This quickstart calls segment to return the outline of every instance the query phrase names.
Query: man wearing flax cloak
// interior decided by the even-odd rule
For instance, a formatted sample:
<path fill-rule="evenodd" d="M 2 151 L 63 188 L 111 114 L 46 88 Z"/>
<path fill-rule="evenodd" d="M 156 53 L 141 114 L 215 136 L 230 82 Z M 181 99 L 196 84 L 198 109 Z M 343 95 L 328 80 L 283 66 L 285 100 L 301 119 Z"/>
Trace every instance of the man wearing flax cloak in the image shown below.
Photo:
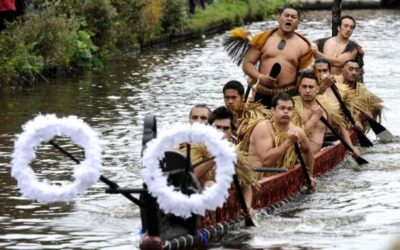
<path fill-rule="evenodd" d="M 248 39 L 249 33 L 242 29 L 238 28 L 231 30 L 229 39 L 224 43 L 228 53 L 238 65 L 243 61 L 242 69 L 250 77 L 254 85 L 252 90 L 256 90 L 255 101 L 261 101 L 267 108 L 271 108 L 271 101 L 274 95 L 281 93 L 287 93 L 292 96 L 297 93 L 297 88 L 296 83 L 298 71 L 307 68 L 313 62 L 313 55 L 310 42 L 303 36 L 295 32 L 300 22 L 300 12 L 296 9 L 288 7 L 282 10 L 278 18 L 279 27 L 256 34 L 252 39 Z M 269 75 L 275 64 L 280 64 L 280 72 L 275 78 Z M 246 41 L 247 43 L 241 43 L 238 41 Z"/>
<path fill-rule="evenodd" d="M 345 63 L 342 71 L 342 75 L 336 76 L 335 79 L 338 84 L 342 84 L 351 89 L 355 91 L 360 104 L 359 104 L 357 109 L 353 109 L 351 110 L 358 126 L 364 130 L 367 128 L 363 128 L 367 125 L 365 122 L 365 117 L 374 118 L 380 118 L 382 111 L 383 107 L 383 103 L 382 99 L 377 96 L 370 91 L 366 86 L 366 85 L 358 81 L 361 71 L 360 64 L 354 60 L 350 60 Z"/>
<path fill-rule="evenodd" d="M 300 96 L 294 97 L 295 103 L 295 108 L 294 117 L 292 121 L 295 125 L 303 127 L 306 134 L 310 142 L 310 147 L 313 154 L 317 153 L 322 147 L 322 146 L 327 128 L 321 121 L 321 117 L 324 117 L 333 127 L 337 127 L 342 137 L 350 146 L 357 155 L 360 156 L 360 150 L 353 145 L 349 134 L 344 125 L 344 120 L 340 111 L 340 107 L 337 102 L 333 102 L 329 96 L 323 95 L 319 95 L 320 90 L 318 78 L 313 72 L 306 71 L 302 73 L 300 78 L 299 89 Z"/>
<path fill-rule="evenodd" d="M 310 143 L 302 129 L 292 124 L 291 121 L 293 117 L 294 103 L 293 99 L 289 95 L 282 93 L 274 97 L 272 101 L 271 118 L 259 121 L 252 130 L 247 133 L 249 137 L 248 142 L 248 155 L 249 159 L 255 166 L 274 167 L 283 167 L 289 169 L 297 163 L 297 156 L 294 150 L 294 144 L 298 143 L 305 160 L 306 164 L 311 175 L 313 174 L 314 161 L 312 152 L 310 147 Z M 315 187 L 315 181 L 311 184 Z M 263 176 L 259 176 L 261 179 Z"/>

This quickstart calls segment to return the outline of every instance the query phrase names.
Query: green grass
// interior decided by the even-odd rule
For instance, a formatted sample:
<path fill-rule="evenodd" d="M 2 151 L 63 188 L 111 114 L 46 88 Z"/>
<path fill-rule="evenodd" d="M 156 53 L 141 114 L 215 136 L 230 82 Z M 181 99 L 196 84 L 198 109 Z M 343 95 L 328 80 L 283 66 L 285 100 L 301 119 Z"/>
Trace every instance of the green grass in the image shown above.
<path fill-rule="evenodd" d="M 63 71 L 89 70 L 93 68 L 101 67 L 109 55 L 113 53 L 143 46 L 147 43 L 162 41 L 172 35 L 184 35 L 191 32 L 198 34 L 222 24 L 228 26 L 242 25 L 247 21 L 264 20 L 267 16 L 276 12 L 278 7 L 284 5 L 287 0 L 215 0 L 203 10 L 197 5 L 195 15 L 188 14 L 187 0 L 160 0 L 156 2 L 152 0 L 100 0 L 84 2 L 79 0 L 63 1 L 32 0 L 38 9 L 34 12 L 27 11 L 24 18 L 8 25 L 0 34 L 0 86 L 4 83 L 18 83 L 22 79 L 34 82 L 39 74 Z M 150 3 L 160 3 L 154 6 Z M 142 25 L 148 23 L 152 25 Z"/>
<path fill-rule="evenodd" d="M 202 31 L 211 26 L 219 23 L 226 22 L 234 23 L 238 21 L 242 21 L 247 15 L 249 10 L 249 6 L 243 1 L 237 0 L 231 1 L 223 1 L 219 3 L 214 3 L 210 5 L 207 5 L 205 11 L 198 7 L 196 9 L 196 13 L 189 18 L 187 22 L 187 29 L 193 31 L 197 32 Z"/>
<path fill-rule="evenodd" d="M 185 26 L 186 29 L 191 31 L 200 32 L 205 30 L 211 26 L 226 22 L 233 24 L 243 24 L 245 19 L 248 18 L 255 20 L 259 20 L 265 18 L 269 14 L 276 12 L 278 7 L 284 4 L 286 0 L 223 0 L 219 2 L 207 5 L 205 10 L 203 10 L 198 6 L 196 7 L 196 11 L 194 15 L 189 16 Z"/>

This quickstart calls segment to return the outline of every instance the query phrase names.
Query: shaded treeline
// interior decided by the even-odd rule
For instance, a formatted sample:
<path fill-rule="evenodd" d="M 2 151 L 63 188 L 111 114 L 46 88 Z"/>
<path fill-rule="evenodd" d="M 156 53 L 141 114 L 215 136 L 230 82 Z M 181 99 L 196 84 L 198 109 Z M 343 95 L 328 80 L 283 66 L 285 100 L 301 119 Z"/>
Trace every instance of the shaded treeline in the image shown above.
<path fill-rule="evenodd" d="M 31 84 L 40 79 L 45 79 L 45 76 L 62 73 L 72 74 L 78 71 L 103 67 L 108 58 L 112 55 L 129 51 L 136 51 L 151 44 L 179 40 L 174 38 L 180 37 L 184 40 L 187 34 L 200 34 L 208 29 L 222 24 L 229 26 L 242 24 L 247 20 L 262 20 L 268 15 L 275 12 L 280 5 L 284 4 L 285 0 L 225 0 L 215 1 L 204 9 L 196 8 L 195 14 L 190 14 L 187 0 L 68 0 L 27 0 L 25 14 L 14 21 L 6 24 L 6 28 L 0 32 L 0 85 L 26 83 Z"/>

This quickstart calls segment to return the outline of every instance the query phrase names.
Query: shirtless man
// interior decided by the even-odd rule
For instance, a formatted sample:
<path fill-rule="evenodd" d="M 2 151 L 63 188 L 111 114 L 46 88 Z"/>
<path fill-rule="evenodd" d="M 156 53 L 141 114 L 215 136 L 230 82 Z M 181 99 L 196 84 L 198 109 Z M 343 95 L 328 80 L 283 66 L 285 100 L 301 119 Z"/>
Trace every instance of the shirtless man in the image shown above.
<path fill-rule="evenodd" d="M 305 71 L 301 78 L 299 86 L 299 91 L 300 97 L 295 98 L 296 108 L 303 107 L 299 111 L 302 117 L 301 118 L 304 122 L 304 130 L 310 142 L 310 148 L 313 154 L 317 153 L 321 148 L 323 143 L 326 127 L 320 120 L 321 117 L 327 118 L 327 114 L 323 108 L 319 104 L 316 99 L 317 96 L 320 90 L 316 78 L 314 74 L 307 74 Z"/>
<path fill-rule="evenodd" d="M 310 142 L 310 147 L 313 154 L 317 153 L 322 147 L 326 130 L 326 126 L 320 121 L 321 117 L 326 118 L 331 124 L 334 119 L 334 116 L 340 117 L 340 107 L 338 103 L 335 105 L 331 105 L 328 103 L 334 101 L 329 97 L 325 97 L 325 101 L 322 96 L 318 96 L 320 89 L 317 81 L 317 77 L 311 72 L 303 72 L 300 80 L 299 89 L 300 97 L 295 97 L 296 108 L 299 109 L 297 113 L 301 114 L 301 120 L 304 121 L 304 130 Z M 332 124 L 338 126 L 340 133 L 343 138 L 352 148 L 357 155 L 360 155 L 360 150 L 353 145 L 348 132 L 343 125 L 341 118 L 336 122 L 340 124 Z"/>
<path fill-rule="evenodd" d="M 342 99 L 345 103 L 358 102 L 354 97 L 354 94 L 349 96 L 353 96 L 352 100 L 348 100 L 346 101 L 343 97 L 342 92 L 347 92 L 351 91 L 351 88 L 343 87 L 343 83 L 336 83 L 336 80 L 334 76 L 331 72 L 331 65 L 328 59 L 324 58 L 318 58 L 314 64 L 314 71 L 320 75 L 320 94 L 328 96 L 332 101 L 338 105 L 340 105 L 339 101 L 333 92 L 332 88 L 335 83 L 338 93 L 341 95 Z M 356 127 L 363 131 L 363 126 L 360 121 L 356 120 Z M 325 136 L 328 137 L 333 136 L 333 134 L 329 134 Z M 343 78 L 344 77 L 340 76 L 341 81 L 343 82 Z M 351 110 L 353 109 L 351 106 L 347 107 Z M 339 78 L 338 75 L 336 78 Z M 343 118 L 347 119 L 346 117 Z"/>
<path fill-rule="evenodd" d="M 324 38 L 317 41 L 318 45 L 317 47 L 313 46 L 314 56 L 315 58 L 319 58 L 323 57 L 327 59 L 331 62 L 332 66 L 331 72 L 336 75 L 340 74 L 345 62 L 349 60 L 357 60 L 361 62 L 363 57 L 364 53 L 360 45 L 351 40 L 350 39 L 354 30 L 356 26 L 356 20 L 351 16 L 346 15 L 341 17 L 339 22 L 338 29 L 338 33 L 336 36 L 329 38 Z"/>
<path fill-rule="evenodd" d="M 211 115 L 209 121 L 210 125 L 215 127 L 215 128 L 223 133 L 225 138 L 232 143 L 236 145 L 236 141 L 233 135 L 233 131 L 235 127 L 233 113 L 226 108 L 227 107 L 222 106 L 214 110 Z M 246 205 L 250 215 L 254 215 L 254 212 L 252 208 L 252 187 L 251 183 L 246 183 L 242 181 L 242 190 Z M 242 172 L 248 176 L 255 175 L 255 173 L 251 173 L 248 171 L 254 171 L 251 169 L 244 169 L 242 166 Z M 238 158 L 236 169 L 240 168 L 239 164 L 242 164 Z M 240 174 L 237 169 L 236 171 L 238 174 L 239 179 L 242 179 Z M 215 172 L 214 167 L 212 167 L 213 171 Z"/>
<path fill-rule="evenodd" d="M 331 64 L 329 60 L 323 57 L 322 57 L 315 60 L 313 67 L 314 72 L 319 75 L 320 79 L 320 84 L 319 86 L 320 90 L 320 94 L 328 94 L 329 96 L 333 95 L 331 88 L 335 81 L 333 74 L 331 74 Z"/>
<path fill-rule="evenodd" d="M 278 17 L 279 27 L 256 35 L 250 42 L 250 46 L 243 60 L 243 71 L 257 84 L 255 102 L 263 98 L 262 103 L 269 108 L 271 104 L 272 97 L 279 93 L 287 93 L 291 95 L 296 94 L 297 90 L 296 82 L 297 76 L 297 72 L 306 68 L 312 63 L 313 57 L 310 43 L 307 39 L 295 32 L 300 22 L 300 14 L 298 10 L 293 8 L 284 8 Z M 270 71 L 275 63 L 281 64 L 281 71 L 277 78 L 273 78 L 269 76 Z M 257 69 L 257 63 L 260 63 Z"/>
<path fill-rule="evenodd" d="M 361 123 L 364 120 L 365 116 L 372 118 L 380 114 L 383 108 L 382 103 L 383 101 L 377 96 L 368 90 L 366 86 L 362 83 L 358 81 L 361 71 L 360 66 L 358 62 L 354 60 L 349 61 L 345 62 L 342 72 L 342 77 L 338 77 L 336 78 L 338 82 L 341 82 L 346 85 L 350 88 L 356 91 L 358 97 L 362 100 L 364 105 L 362 105 L 365 109 L 359 111 L 355 118 L 357 122 Z"/>
<path fill-rule="evenodd" d="M 270 120 L 264 120 L 258 123 L 252 132 L 250 140 L 249 153 L 249 160 L 256 166 L 267 166 L 265 167 L 279 166 L 289 168 L 297 162 L 297 158 L 292 159 L 289 163 L 286 156 L 291 150 L 293 153 L 294 144 L 299 143 L 306 165 L 311 176 L 312 176 L 314 164 L 314 158 L 310 147 L 310 143 L 302 129 L 292 124 L 291 120 L 293 116 L 294 105 L 294 101 L 289 95 L 282 93 L 274 97 L 272 101 L 272 108 L 271 110 L 272 116 Z M 279 133 L 284 139 L 280 142 L 277 143 L 277 137 Z M 315 188 L 315 180 L 312 180 L 313 184 L 312 184 Z"/>

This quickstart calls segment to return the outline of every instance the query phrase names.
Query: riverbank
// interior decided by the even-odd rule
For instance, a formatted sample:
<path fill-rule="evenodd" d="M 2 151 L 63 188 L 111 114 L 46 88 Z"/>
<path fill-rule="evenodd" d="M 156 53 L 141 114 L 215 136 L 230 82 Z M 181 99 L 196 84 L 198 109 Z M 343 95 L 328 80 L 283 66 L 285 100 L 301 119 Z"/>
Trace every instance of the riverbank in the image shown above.
<path fill-rule="evenodd" d="M 276 12 L 279 6 L 285 5 L 285 0 L 230 0 L 208 1 L 204 9 L 197 6 L 194 13 L 190 13 L 186 1 L 164 0 L 110 0 L 74 1 L 58 1 L 30 0 L 25 15 L 7 26 L 0 34 L 0 86 L 9 85 L 33 84 L 50 76 L 65 75 L 73 75 L 80 71 L 102 69 L 111 56 L 144 49 L 157 45 L 169 43 L 174 43 L 212 33 L 237 25 L 241 25 L 249 21 L 263 20 L 268 16 Z"/>
<path fill-rule="evenodd" d="M 374 9 L 383 7 L 387 7 L 383 1 L 379 0 L 342 0 L 342 9 L 354 10 L 359 9 Z M 298 5 L 300 9 L 309 10 L 330 10 L 332 7 L 332 0 L 288 0 L 288 3 L 294 3 Z"/>
<path fill-rule="evenodd" d="M 221 42 L 223 35 L 211 35 L 206 38 L 179 44 L 150 49 L 134 58 L 130 57 L 118 58 L 101 71 L 80 75 L 75 79 L 60 77 L 49 84 L 38 84 L 33 88 L 19 91 L 7 90 L 0 91 L 0 181 L 2 189 L 0 196 L 1 214 L 0 218 L 1 236 L 0 249 L 135 249 L 139 246 L 141 223 L 138 208 L 122 196 L 105 194 L 105 185 L 99 182 L 72 202 L 44 205 L 22 198 L 14 180 L 10 175 L 11 168 L 10 164 L 16 134 L 21 133 L 21 125 L 39 113 L 45 114 L 52 113 L 61 116 L 75 115 L 83 119 L 102 135 L 103 161 L 102 174 L 124 187 L 139 187 L 141 183 L 140 172 L 143 119 L 146 114 L 156 114 L 160 132 L 176 123 L 187 123 L 189 111 L 196 104 L 205 103 L 213 109 L 223 105 L 222 88 L 227 81 L 234 80 L 246 83 L 242 70 L 233 63 L 223 50 Z M 257 216 L 259 227 L 233 235 L 214 247 L 222 250 L 233 249 L 320 249 L 392 249 L 388 246 L 399 234 L 400 216 L 398 208 L 400 181 L 400 140 L 386 144 L 377 143 L 374 147 L 363 150 L 363 155 L 371 164 L 361 168 L 351 159 L 344 165 L 318 180 L 318 189 L 316 193 L 299 197 L 271 214 L 265 215 L 262 210 Z M 386 109 L 383 125 L 396 136 L 400 135 L 400 117 L 397 113 L 397 108 L 400 104 L 400 89 L 396 85 L 400 81 L 399 32 L 393 32 L 399 28 L 398 18 L 400 11 L 390 10 L 370 10 L 366 11 L 344 11 L 344 13 L 357 17 L 358 25 L 353 35 L 354 40 L 361 43 L 366 53 L 365 67 L 367 86 L 384 100 Z M 43 145 L 37 151 L 37 160 L 30 165 L 39 178 L 67 184 L 72 177 L 73 163 L 57 151 Z M 300 32 L 312 40 L 331 34 L 330 11 L 313 11 L 304 13 Z M 83 157 L 80 150 L 67 139 L 61 139 L 64 147 L 71 150 L 76 157 Z M 251 24 L 254 31 L 277 24 L 275 20 Z M 371 141 L 376 137 L 371 134 Z"/>

